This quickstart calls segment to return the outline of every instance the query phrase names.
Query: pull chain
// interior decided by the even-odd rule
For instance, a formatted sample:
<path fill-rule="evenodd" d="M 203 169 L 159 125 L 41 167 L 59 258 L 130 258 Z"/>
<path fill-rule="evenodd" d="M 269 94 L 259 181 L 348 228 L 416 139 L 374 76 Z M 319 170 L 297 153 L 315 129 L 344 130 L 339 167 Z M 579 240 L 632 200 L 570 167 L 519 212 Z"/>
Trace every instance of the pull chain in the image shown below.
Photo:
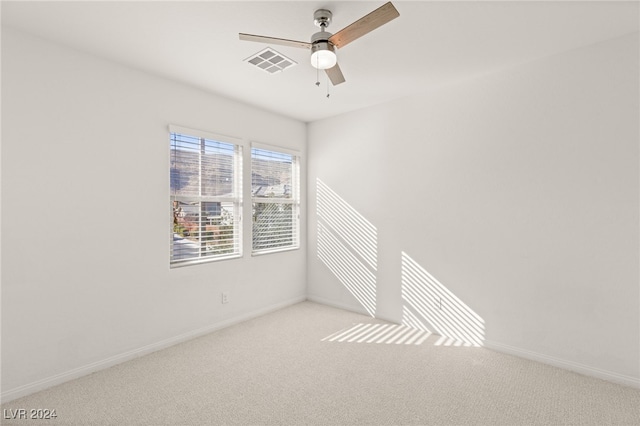
<path fill-rule="evenodd" d="M 328 74 L 325 73 L 326 81 L 327 92 L 326 97 L 329 98 L 330 96 L 330 95 L 329 89 L 330 91 L 329 82 Z"/>
<path fill-rule="evenodd" d="M 330 94 L 329 79 L 327 74 L 325 72 L 326 90 L 326 98 L 330 98 Z M 320 85 L 320 80 L 319 82 L 320 77 L 319 76 L 320 71 L 317 67 L 316 70 L 316 82 L 315 84 L 318 88 Z"/>

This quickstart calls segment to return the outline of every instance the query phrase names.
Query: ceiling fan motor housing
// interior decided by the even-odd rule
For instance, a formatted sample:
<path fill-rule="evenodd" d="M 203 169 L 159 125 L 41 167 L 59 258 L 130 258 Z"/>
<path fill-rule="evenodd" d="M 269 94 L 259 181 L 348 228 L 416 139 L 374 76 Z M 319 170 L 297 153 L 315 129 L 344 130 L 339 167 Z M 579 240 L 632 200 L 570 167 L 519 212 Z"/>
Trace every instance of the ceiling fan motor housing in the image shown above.
<path fill-rule="evenodd" d="M 332 35 L 332 33 L 325 31 L 319 31 L 321 32 L 317 32 L 312 35 L 311 40 L 312 45 L 314 45 L 317 43 L 324 42 L 328 42 L 328 40 Z"/>
<path fill-rule="evenodd" d="M 326 51 L 330 51 L 335 53 L 335 49 L 333 45 L 329 42 L 325 40 L 321 40 L 319 41 L 313 42 L 312 46 L 311 47 L 311 51 L 312 55 L 315 52 L 323 50 Z"/>

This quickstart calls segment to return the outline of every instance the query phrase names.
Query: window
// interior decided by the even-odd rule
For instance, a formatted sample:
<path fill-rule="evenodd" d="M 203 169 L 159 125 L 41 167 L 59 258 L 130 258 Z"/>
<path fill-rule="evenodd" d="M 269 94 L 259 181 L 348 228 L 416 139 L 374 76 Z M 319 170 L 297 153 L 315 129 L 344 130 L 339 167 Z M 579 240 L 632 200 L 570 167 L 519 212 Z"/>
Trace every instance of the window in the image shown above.
<path fill-rule="evenodd" d="M 253 231 L 252 246 L 254 254 L 299 247 L 299 157 L 294 153 L 258 147 L 254 145 L 251 151 Z"/>
<path fill-rule="evenodd" d="M 174 266 L 241 255 L 241 245 L 242 237 L 240 220 L 241 218 L 242 146 L 233 140 L 190 130 L 176 128 L 172 126 L 170 130 L 170 206 L 172 214 L 171 233 L 171 265 Z"/>

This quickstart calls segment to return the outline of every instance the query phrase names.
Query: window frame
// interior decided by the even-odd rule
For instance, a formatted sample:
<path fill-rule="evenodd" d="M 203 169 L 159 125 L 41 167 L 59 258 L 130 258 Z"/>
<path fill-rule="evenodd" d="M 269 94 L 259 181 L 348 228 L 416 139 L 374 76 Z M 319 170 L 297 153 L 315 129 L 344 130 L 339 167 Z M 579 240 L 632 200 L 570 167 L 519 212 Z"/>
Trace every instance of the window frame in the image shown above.
<path fill-rule="evenodd" d="M 249 192 L 251 196 L 251 208 L 252 212 L 251 229 L 251 256 L 259 256 L 282 252 L 300 250 L 301 230 L 301 156 L 299 151 L 253 141 L 251 141 L 248 157 L 250 162 L 249 173 L 250 179 Z M 291 189 L 292 197 L 288 198 L 270 198 L 254 197 L 253 192 L 253 149 L 273 152 L 279 154 L 283 154 L 292 156 L 292 162 Z M 254 247 L 254 236 L 255 230 L 253 216 L 253 211 L 255 203 L 276 204 L 291 204 L 293 213 L 293 236 L 291 245 L 257 250 Z"/>
<path fill-rule="evenodd" d="M 207 263 L 239 258 L 243 257 L 243 242 L 244 228 L 243 219 L 243 187 L 244 179 L 243 166 L 247 144 L 243 139 L 190 128 L 173 125 L 168 125 L 169 145 L 169 202 L 170 225 L 169 242 L 169 268 L 174 268 Z M 206 140 L 233 145 L 233 191 L 231 197 L 227 196 L 185 195 L 175 195 L 172 186 L 172 155 L 174 154 L 173 139 L 173 134 L 179 134 L 200 139 L 201 145 Z M 206 202 L 233 203 L 234 234 L 232 238 L 234 252 L 203 256 L 201 250 L 197 257 L 174 260 L 174 236 L 175 232 L 173 227 L 175 215 L 173 206 L 174 201 L 190 200 L 198 203 L 198 210 L 202 211 L 201 203 Z M 199 170 L 199 179 L 202 179 L 202 170 Z M 202 223 L 200 219 L 199 226 L 202 233 Z"/>

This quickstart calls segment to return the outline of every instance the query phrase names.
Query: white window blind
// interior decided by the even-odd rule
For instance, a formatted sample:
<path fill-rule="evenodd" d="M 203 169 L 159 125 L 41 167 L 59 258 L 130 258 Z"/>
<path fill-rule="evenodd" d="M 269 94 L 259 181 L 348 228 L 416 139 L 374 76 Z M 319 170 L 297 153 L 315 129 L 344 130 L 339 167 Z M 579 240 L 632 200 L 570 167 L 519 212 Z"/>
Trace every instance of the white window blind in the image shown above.
<path fill-rule="evenodd" d="M 172 223 L 171 242 L 171 265 L 174 266 L 240 255 L 242 238 L 241 225 L 242 146 L 233 142 L 220 140 L 209 135 L 197 134 L 200 132 L 171 128 L 170 133 L 170 175 Z"/>
<path fill-rule="evenodd" d="M 253 254 L 299 247 L 299 206 L 300 202 L 299 185 L 299 157 L 295 154 L 268 149 L 252 147 L 251 154 L 253 222 L 252 232 L 252 242 Z"/>

